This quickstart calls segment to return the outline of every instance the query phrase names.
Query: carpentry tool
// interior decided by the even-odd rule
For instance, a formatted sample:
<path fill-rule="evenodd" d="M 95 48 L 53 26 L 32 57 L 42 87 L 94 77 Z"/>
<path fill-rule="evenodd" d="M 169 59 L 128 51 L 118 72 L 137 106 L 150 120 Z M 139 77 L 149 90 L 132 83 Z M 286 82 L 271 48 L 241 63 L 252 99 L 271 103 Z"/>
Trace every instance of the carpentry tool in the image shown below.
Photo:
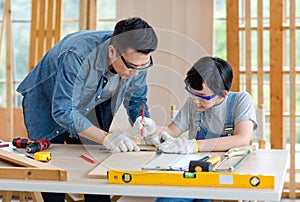
<path fill-rule="evenodd" d="M 15 137 L 12 142 L 13 146 L 15 146 L 19 148 L 26 148 L 27 145 L 33 142 L 34 141 L 29 138 L 19 137 Z"/>
<path fill-rule="evenodd" d="M 239 155 L 243 156 L 248 150 L 252 151 L 256 150 L 256 146 L 254 145 L 249 145 L 247 146 L 235 147 L 228 150 L 224 155 L 224 156 L 229 158 L 235 156 L 239 156 Z"/>
<path fill-rule="evenodd" d="M 80 154 L 80 157 L 91 163 L 95 163 L 96 162 L 92 159 L 82 154 L 81 156 Z"/>
<path fill-rule="evenodd" d="M 14 152 L 14 153 L 18 154 L 22 154 L 26 157 L 39 161 L 44 162 L 49 162 L 47 161 L 51 160 L 51 152 L 42 152 L 28 153 L 23 149 L 25 148 L 13 148 Z"/>
<path fill-rule="evenodd" d="M 0 142 L 0 147 L 8 147 L 9 145 L 10 144 L 3 142 L 1 139 Z"/>
<path fill-rule="evenodd" d="M 47 139 L 42 139 L 40 140 L 36 140 L 30 144 L 26 146 L 26 152 L 31 153 L 33 153 L 47 149 L 50 145 L 50 141 Z"/>
<path fill-rule="evenodd" d="M 34 155 L 34 160 L 45 162 L 49 162 L 47 161 L 51 160 L 51 152 L 35 152 Z"/>
<path fill-rule="evenodd" d="M 216 155 L 215 156 L 209 157 L 204 157 L 203 159 L 190 161 L 189 166 L 189 172 L 212 172 L 213 168 L 213 166 L 220 162 L 221 161 L 221 157 Z"/>
<path fill-rule="evenodd" d="M 228 151 L 223 155 L 226 156 L 223 160 L 218 166 L 215 170 L 215 171 L 220 172 L 231 172 L 247 157 L 251 152 L 253 148 L 252 146 L 246 146 L 248 147 L 243 147 L 233 148 Z M 225 163 L 231 158 L 235 156 L 239 156 L 242 155 L 233 165 L 230 165 L 226 167 L 224 167 Z"/>
<path fill-rule="evenodd" d="M 161 185 L 184 186 L 194 186 L 217 187 L 222 187 L 245 188 L 274 188 L 275 180 L 275 176 L 271 175 L 239 173 L 223 172 L 193 172 L 171 171 L 143 171 L 121 170 L 108 170 L 107 175 L 108 183 L 113 184 L 125 184 L 154 185 Z"/>
<path fill-rule="evenodd" d="M 146 105 L 142 104 L 142 111 L 141 114 L 142 118 L 141 122 L 142 120 L 142 125 L 140 133 L 141 133 L 141 144 L 145 145 L 145 138 L 144 140 L 145 135 L 144 137 L 145 131 L 145 126 L 144 122 L 145 112 L 145 106 Z"/>

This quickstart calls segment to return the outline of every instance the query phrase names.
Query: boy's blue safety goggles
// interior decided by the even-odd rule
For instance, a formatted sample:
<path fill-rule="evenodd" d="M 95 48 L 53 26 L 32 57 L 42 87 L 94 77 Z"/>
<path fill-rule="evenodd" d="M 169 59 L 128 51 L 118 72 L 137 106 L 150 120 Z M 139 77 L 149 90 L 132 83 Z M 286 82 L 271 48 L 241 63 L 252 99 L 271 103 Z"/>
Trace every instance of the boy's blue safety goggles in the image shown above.
<path fill-rule="evenodd" d="M 185 90 L 189 92 L 189 94 L 197 98 L 208 100 L 208 101 L 216 97 L 217 95 L 218 94 L 214 94 L 210 96 L 204 96 L 193 93 L 190 86 L 188 85 L 186 85 L 185 88 Z"/>

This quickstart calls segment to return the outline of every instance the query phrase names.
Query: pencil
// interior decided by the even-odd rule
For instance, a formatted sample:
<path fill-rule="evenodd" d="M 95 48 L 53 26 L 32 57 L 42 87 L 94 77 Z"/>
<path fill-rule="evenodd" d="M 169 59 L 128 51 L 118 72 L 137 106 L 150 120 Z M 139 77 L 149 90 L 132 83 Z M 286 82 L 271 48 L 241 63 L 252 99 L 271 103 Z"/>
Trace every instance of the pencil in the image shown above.
<path fill-rule="evenodd" d="M 142 122 L 141 135 L 142 139 L 144 136 L 144 122 L 143 124 L 145 113 L 145 107 L 143 103 L 142 105 Z"/>
<path fill-rule="evenodd" d="M 80 157 L 90 162 L 91 163 L 95 163 L 95 161 L 88 157 L 82 154 Z"/>

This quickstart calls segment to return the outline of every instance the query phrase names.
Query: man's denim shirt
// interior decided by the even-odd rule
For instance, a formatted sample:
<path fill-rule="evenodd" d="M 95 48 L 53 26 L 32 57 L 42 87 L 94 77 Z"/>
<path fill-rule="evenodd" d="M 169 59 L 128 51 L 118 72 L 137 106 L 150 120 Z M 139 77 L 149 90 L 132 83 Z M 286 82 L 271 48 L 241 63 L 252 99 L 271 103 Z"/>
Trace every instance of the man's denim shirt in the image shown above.
<path fill-rule="evenodd" d="M 23 111 L 25 122 L 29 137 L 33 139 L 38 139 L 45 138 L 52 139 L 57 136 L 66 131 L 73 135 L 83 131 L 93 124 L 85 117 L 99 102 L 102 91 L 108 79 L 107 75 L 108 67 L 108 47 L 112 31 L 79 31 L 79 32 L 68 35 L 49 51 L 39 63 L 28 75 L 16 89 L 23 95 Z M 141 115 L 141 107 L 143 102 L 145 105 L 145 115 L 149 117 L 148 108 L 146 104 L 147 87 L 146 82 L 147 71 L 142 71 L 138 75 L 128 79 L 120 79 L 118 87 L 111 100 L 111 106 L 109 109 L 114 116 L 123 101 L 128 114 L 131 125 L 137 117 Z"/>

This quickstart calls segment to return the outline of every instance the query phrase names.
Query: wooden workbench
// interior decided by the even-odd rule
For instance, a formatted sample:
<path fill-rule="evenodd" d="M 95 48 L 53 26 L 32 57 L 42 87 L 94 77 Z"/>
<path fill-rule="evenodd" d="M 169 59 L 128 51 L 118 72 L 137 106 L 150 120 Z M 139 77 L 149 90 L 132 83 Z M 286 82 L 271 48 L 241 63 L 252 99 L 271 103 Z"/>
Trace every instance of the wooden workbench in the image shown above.
<path fill-rule="evenodd" d="M 34 192 L 52 192 L 75 193 L 100 194 L 132 196 L 161 197 L 177 197 L 200 198 L 239 200 L 257 200 L 280 201 L 284 182 L 284 177 L 287 170 L 288 156 L 288 151 L 282 150 L 258 150 L 251 153 L 250 156 L 234 171 L 240 173 L 252 173 L 275 174 L 275 189 L 257 189 L 235 188 L 230 188 L 192 187 L 168 186 L 132 185 L 124 185 L 108 184 L 106 179 L 92 179 L 88 178 L 88 173 L 96 167 L 101 162 L 112 154 L 103 149 L 103 147 L 94 145 L 85 146 L 77 145 L 54 145 L 53 143 L 49 149 L 52 153 L 52 159 L 50 163 L 55 166 L 67 170 L 68 174 L 68 181 L 32 180 L 24 180 L 0 179 L 0 184 L 1 190 L 27 191 Z M 95 164 L 80 158 L 81 153 L 95 160 Z M 126 164 L 126 159 L 124 159 L 124 164 Z"/>

